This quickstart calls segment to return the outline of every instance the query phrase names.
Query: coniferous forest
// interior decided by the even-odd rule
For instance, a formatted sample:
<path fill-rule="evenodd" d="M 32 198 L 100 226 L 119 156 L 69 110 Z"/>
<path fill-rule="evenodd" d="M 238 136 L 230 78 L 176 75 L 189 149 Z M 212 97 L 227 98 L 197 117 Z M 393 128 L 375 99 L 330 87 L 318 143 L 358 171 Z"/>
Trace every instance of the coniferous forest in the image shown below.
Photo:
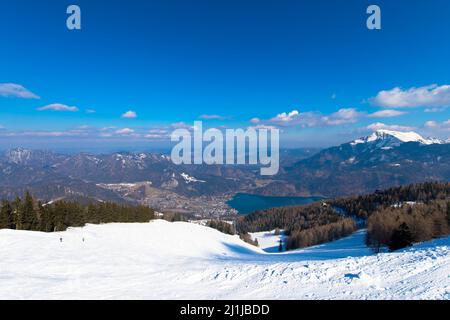
<path fill-rule="evenodd" d="M 226 234 L 233 235 L 236 233 L 234 226 L 234 225 L 225 221 L 213 219 L 213 220 L 208 221 L 206 225 L 211 228 L 217 229 L 219 231 Z"/>
<path fill-rule="evenodd" d="M 331 201 L 331 204 L 336 207 L 340 208 L 350 215 L 366 219 L 372 214 L 381 209 L 393 206 L 407 202 L 416 202 L 425 203 L 436 200 L 444 200 L 450 198 L 450 183 L 427 182 L 429 183 L 414 184 L 392 188 L 370 194 L 352 197 L 341 198 Z"/>
<path fill-rule="evenodd" d="M 326 203 L 315 203 L 310 205 L 275 208 L 262 211 L 258 211 L 239 219 L 236 223 L 236 229 L 238 233 L 243 234 L 250 232 L 255 232 L 273 230 L 278 228 L 283 230 L 288 237 L 286 248 L 290 250 L 336 240 L 351 234 L 357 229 L 356 223 L 350 218 L 338 214 L 335 209 Z"/>
<path fill-rule="evenodd" d="M 395 250 L 407 247 L 415 243 L 433 239 L 450 234 L 450 183 L 439 183 L 431 182 L 426 183 L 403 186 L 382 191 L 378 191 L 373 194 L 335 200 L 331 204 L 342 209 L 350 215 L 367 220 L 367 233 L 366 244 L 378 252 L 385 247 Z"/>
<path fill-rule="evenodd" d="M 137 206 L 125 205 L 107 202 L 94 202 L 85 205 L 78 202 L 60 201 L 45 205 L 33 198 L 28 191 L 23 198 L 18 198 L 13 201 L 9 201 L 3 200 L 1 204 L 0 217 L 0 229 L 10 229 L 49 232 L 64 231 L 70 227 L 81 227 L 88 223 L 94 224 L 98 224 L 114 222 L 147 222 L 154 218 L 154 213 L 153 209 L 143 206 Z"/>
<path fill-rule="evenodd" d="M 450 200 L 435 200 L 424 203 L 408 203 L 398 206 L 383 208 L 373 214 L 368 218 L 367 225 L 367 233 L 366 244 L 374 249 L 375 252 L 379 252 L 383 247 L 387 247 L 391 250 L 396 250 L 410 246 L 414 243 L 425 241 L 444 236 L 450 234 Z"/>
<path fill-rule="evenodd" d="M 262 211 L 258 211 L 238 219 L 236 223 L 236 229 L 238 233 L 266 231 L 278 228 L 283 229 L 288 236 L 287 249 L 301 248 L 335 240 L 349 235 L 357 229 L 356 221 L 362 221 L 367 228 L 367 236 L 366 243 L 377 252 L 384 247 L 394 250 L 406 247 L 414 243 L 428 240 L 450 234 L 450 183 L 441 183 L 431 182 L 391 188 L 371 194 L 352 197 L 340 198 L 308 205 L 277 208 Z"/>

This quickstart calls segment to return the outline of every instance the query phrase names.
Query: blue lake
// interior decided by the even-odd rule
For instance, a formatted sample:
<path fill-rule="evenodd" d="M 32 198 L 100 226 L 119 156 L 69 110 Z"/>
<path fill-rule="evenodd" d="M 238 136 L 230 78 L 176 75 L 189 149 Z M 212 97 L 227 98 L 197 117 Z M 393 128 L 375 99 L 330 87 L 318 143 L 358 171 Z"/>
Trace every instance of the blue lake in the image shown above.
<path fill-rule="evenodd" d="M 248 194 L 238 193 L 232 199 L 227 202 L 228 205 L 238 211 L 239 214 L 244 215 L 258 210 L 262 210 L 277 207 L 289 206 L 298 205 L 302 205 L 318 201 L 324 198 L 319 197 L 276 197 L 264 196 Z"/>

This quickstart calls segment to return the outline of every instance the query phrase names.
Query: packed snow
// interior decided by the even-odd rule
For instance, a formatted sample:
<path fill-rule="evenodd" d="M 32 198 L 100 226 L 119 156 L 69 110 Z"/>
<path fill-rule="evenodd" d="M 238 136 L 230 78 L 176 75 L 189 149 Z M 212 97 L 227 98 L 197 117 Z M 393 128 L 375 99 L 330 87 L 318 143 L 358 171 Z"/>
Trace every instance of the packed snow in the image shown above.
<path fill-rule="evenodd" d="M 160 219 L 149 223 L 92 225 L 57 233 L 45 233 L 7 230 L 0 230 L 0 299 L 7 299 L 450 299 L 450 237 L 422 244 L 400 252 L 375 255 L 363 244 L 364 231 L 360 231 L 349 237 L 331 243 L 300 250 L 282 253 L 269 253 L 243 242 L 236 236 L 227 235 L 203 226 L 184 222 L 170 223 Z"/>
<path fill-rule="evenodd" d="M 262 232 L 250 233 L 252 240 L 257 240 L 258 242 L 258 247 L 262 249 L 267 252 L 279 252 L 280 240 L 283 246 L 283 250 L 285 250 L 286 238 L 288 238 L 284 235 L 282 230 L 279 231 L 281 232 L 277 235 L 275 230 L 271 230 L 273 231 L 266 232 Z"/>

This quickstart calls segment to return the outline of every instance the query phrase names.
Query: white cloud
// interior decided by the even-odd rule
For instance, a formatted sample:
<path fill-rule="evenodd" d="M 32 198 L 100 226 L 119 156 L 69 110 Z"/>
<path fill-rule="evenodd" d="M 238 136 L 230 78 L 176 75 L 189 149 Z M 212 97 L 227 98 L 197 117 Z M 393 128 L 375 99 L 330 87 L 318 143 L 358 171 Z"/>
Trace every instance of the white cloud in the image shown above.
<path fill-rule="evenodd" d="M 44 111 L 48 110 L 57 111 L 64 111 L 75 112 L 79 110 L 76 106 L 69 106 L 64 104 L 56 103 L 54 104 L 47 105 L 37 109 L 39 111 Z"/>
<path fill-rule="evenodd" d="M 194 126 L 187 124 L 184 122 L 175 122 L 177 123 L 173 123 L 170 125 L 171 129 L 190 129 L 188 130 L 194 129 Z"/>
<path fill-rule="evenodd" d="M 40 138 L 45 137 L 84 137 L 88 136 L 88 133 L 80 130 L 68 130 L 66 131 L 29 131 L 11 132 L 7 132 L 6 135 L 11 137 L 15 136 L 20 137 L 36 137 Z"/>
<path fill-rule="evenodd" d="M 429 121 L 425 122 L 424 126 L 428 128 L 435 128 L 439 127 L 439 123 L 435 121 Z"/>
<path fill-rule="evenodd" d="M 219 115 L 215 114 L 207 115 L 209 114 L 204 114 L 199 117 L 200 119 L 209 120 L 222 120 L 226 119 L 226 117 Z"/>
<path fill-rule="evenodd" d="M 130 111 L 132 110 L 128 111 L 123 114 L 122 113 L 122 118 L 130 119 L 135 118 L 137 118 L 137 113 L 134 111 Z"/>
<path fill-rule="evenodd" d="M 258 124 L 256 125 L 247 127 L 247 129 L 264 130 L 270 130 L 279 129 L 275 126 L 268 125 L 262 124 Z"/>
<path fill-rule="evenodd" d="M 429 113 L 436 113 L 443 112 L 448 108 L 444 107 L 434 107 L 432 108 L 426 108 L 424 111 L 424 112 Z"/>
<path fill-rule="evenodd" d="M 127 128 L 122 128 L 124 129 L 120 129 L 114 132 L 117 134 L 122 135 L 129 135 L 134 133 L 135 131 L 133 129 Z"/>
<path fill-rule="evenodd" d="M 429 121 L 425 122 L 424 126 L 429 129 L 439 130 L 450 131 L 450 119 L 442 122 L 434 121 Z"/>
<path fill-rule="evenodd" d="M 389 109 L 385 109 L 387 110 L 382 110 L 371 114 L 367 117 L 376 118 L 388 118 L 400 116 L 406 114 L 406 112 L 395 110 Z"/>
<path fill-rule="evenodd" d="M 435 84 L 418 88 L 414 87 L 404 90 L 398 87 L 388 90 L 380 91 L 377 96 L 370 99 L 369 100 L 371 104 L 383 107 L 394 108 L 419 107 L 446 107 L 450 106 L 450 85 L 445 85 L 439 86 Z"/>
<path fill-rule="evenodd" d="M 149 133 L 150 134 L 146 134 L 144 137 L 148 139 L 155 139 L 159 140 L 162 139 L 166 139 L 170 138 L 170 135 L 165 134 L 161 134 Z"/>
<path fill-rule="evenodd" d="M 329 125 L 338 125 L 356 123 L 358 119 L 362 116 L 363 116 L 363 113 L 359 112 L 354 108 L 343 108 L 328 116 L 321 117 L 324 124 Z"/>
<path fill-rule="evenodd" d="M 103 138 L 108 138 L 113 136 L 113 134 L 111 133 L 100 133 L 99 136 Z"/>
<path fill-rule="evenodd" d="M 164 128 L 154 128 L 147 131 L 151 134 L 168 134 L 169 132 L 170 131 Z"/>
<path fill-rule="evenodd" d="M 57 131 L 46 130 L 26 131 L 14 131 L 2 130 L 0 127 L 0 137 L 22 137 L 45 138 L 84 138 L 93 139 L 98 138 L 107 139 L 111 138 L 134 139 L 156 139 L 161 140 L 165 139 L 169 140 L 171 130 L 170 126 L 166 126 L 147 128 L 140 127 L 134 128 L 129 128 L 105 127 L 101 128 L 87 125 L 81 125 L 72 129 Z"/>
<path fill-rule="evenodd" d="M 12 97 L 28 99 L 40 99 L 40 97 L 30 91 L 21 85 L 12 83 L 0 83 L 0 96 L 5 97 Z"/>
<path fill-rule="evenodd" d="M 398 131 L 412 131 L 416 129 L 414 127 L 398 125 L 389 125 L 379 122 L 378 123 L 374 123 L 367 126 L 367 129 L 374 131 L 383 129 L 387 130 Z"/>
<path fill-rule="evenodd" d="M 96 113 L 96 110 L 92 109 L 88 109 L 87 108 L 86 113 L 91 114 Z"/>
<path fill-rule="evenodd" d="M 358 111 L 354 108 L 343 108 L 329 115 L 323 115 L 317 112 L 305 112 L 301 113 L 297 109 L 290 112 L 283 112 L 268 120 L 264 121 L 258 118 L 254 118 L 250 121 L 255 124 L 265 124 L 281 126 L 282 127 L 295 126 L 303 128 L 307 128 L 323 126 L 334 126 L 355 123 L 366 114 Z"/>
<path fill-rule="evenodd" d="M 300 115 L 299 111 L 298 110 L 294 110 L 288 113 L 284 112 L 271 119 L 270 121 L 276 123 L 283 123 L 283 122 L 287 123 L 292 122 L 297 119 Z"/>
<path fill-rule="evenodd" d="M 149 132 L 146 134 L 144 134 L 144 137 L 148 139 L 169 139 L 170 137 L 170 131 L 166 128 L 153 128 L 147 131 Z"/>

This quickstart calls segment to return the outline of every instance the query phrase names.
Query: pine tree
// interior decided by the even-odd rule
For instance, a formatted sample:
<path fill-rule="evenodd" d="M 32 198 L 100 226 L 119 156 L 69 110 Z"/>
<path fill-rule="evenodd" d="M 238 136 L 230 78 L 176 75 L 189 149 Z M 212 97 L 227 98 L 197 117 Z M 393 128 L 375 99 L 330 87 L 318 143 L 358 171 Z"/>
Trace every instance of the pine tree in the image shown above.
<path fill-rule="evenodd" d="M 27 191 L 24 198 L 23 202 L 21 202 L 18 208 L 18 229 L 21 230 L 33 230 L 36 224 L 36 215 L 35 213 L 33 199 L 30 193 Z"/>
<path fill-rule="evenodd" d="M 15 229 L 20 230 L 22 229 L 21 218 L 21 210 L 22 200 L 18 197 L 13 201 L 12 205 L 13 211 L 13 219 L 15 227 Z"/>
<path fill-rule="evenodd" d="M 392 251 L 398 250 L 407 247 L 411 246 L 413 241 L 412 235 L 408 226 L 406 223 L 403 223 L 393 232 L 389 246 L 389 249 Z"/>
<path fill-rule="evenodd" d="M 14 229 L 13 209 L 10 203 L 9 202 L 4 200 L 2 202 L 0 214 L 0 229 Z"/>
<path fill-rule="evenodd" d="M 52 232 L 54 229 L 53 218 L 53 214 L 52 207 L 50 206 L 43 206 L 41 203 L 39 206 L 39 217 L 40 215 L 39 224 L 39 230 L 43 232 Z"/>

